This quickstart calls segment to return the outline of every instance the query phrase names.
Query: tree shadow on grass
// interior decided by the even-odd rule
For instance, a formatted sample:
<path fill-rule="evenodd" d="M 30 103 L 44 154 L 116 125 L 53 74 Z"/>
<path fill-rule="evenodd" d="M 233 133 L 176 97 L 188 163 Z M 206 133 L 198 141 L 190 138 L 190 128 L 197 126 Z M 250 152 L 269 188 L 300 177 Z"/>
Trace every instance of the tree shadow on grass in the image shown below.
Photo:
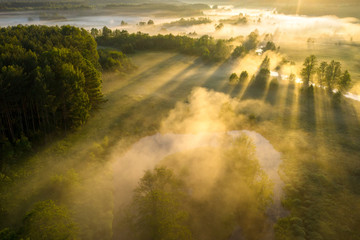
<path fill-rule="evenodd" d="M 311 85 L 310 87 L 301 88 L 299 91 L 298 112 L 298 119 L 299 127 L 307 131 L 314 133 L 316 133 L 316 117 L 315 106 L 314 89 Z"/>
<path fill-rule="evenodd" d="M 241 98 L 242 100 L 251 99 L 261 99 L 264 97 L 266 90 L 267 84 L 269 80 L 270 76 L 270 74 L 269 70 L 265 69 L 260 69 L 258 73 L 254 76 L 252 78 L 242 97 Z"/>
<path fill-rule="evenodd" d="M 295 93 L 296 86 L 294 81 L 290 81 L 288 84 L 286 92 L 284 107 L 283 113 L 282 116 L 282 123 L 284 128 L 289 128 L 291 125 L 292 120 L 293 116 L 293 109 L 294 105 Z"/>
<path fill-rule="evenodd" d="M 279 86 L 279 80 L 277 78 L 273 78 L 270 83 L 269 86 L 268 90 L 266 94 L 265 100 L 266 102 L 272 104 L 270 105 L 274 105 L 276 104 L 278 100 Z"/>

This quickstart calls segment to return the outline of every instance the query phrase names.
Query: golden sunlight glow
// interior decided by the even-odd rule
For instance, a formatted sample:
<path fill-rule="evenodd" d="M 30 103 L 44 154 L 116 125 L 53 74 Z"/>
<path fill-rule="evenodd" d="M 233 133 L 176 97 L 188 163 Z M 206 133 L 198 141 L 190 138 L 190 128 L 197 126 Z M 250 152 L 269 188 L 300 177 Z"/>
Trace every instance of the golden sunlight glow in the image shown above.
<path fill-rule="evenodd" d="M 301 5 L 301 1 L 303 0 L 298 0 L 297 8 L 296 11 L 296 15 L 298 15 L 300 11 Z"/>

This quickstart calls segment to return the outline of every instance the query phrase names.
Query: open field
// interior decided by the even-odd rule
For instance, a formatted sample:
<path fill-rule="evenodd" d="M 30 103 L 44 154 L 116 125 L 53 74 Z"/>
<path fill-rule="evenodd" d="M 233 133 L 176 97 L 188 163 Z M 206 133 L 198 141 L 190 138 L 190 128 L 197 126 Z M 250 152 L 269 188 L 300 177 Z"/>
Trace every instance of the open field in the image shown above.
<path fill-rule="evenodd" d="M 27 164 L 15 170 L 19 173 L 16 181 L 11 185 L 16 192 L 10 191 L 2 197 L 4 206 L 12 209 L 11 221 L 16 222 L 32 204 L 46 196 L 43 191 L 52 184 L 54 176 L 64 175 L 70 168 L 77 172 L 80 189 L 75 188 L 63 196 L 70 209 L 75 210 L 75 219 L 81 219 L 80 236 L 94 239 L 100 232 L 109 231 L 119 235 L 116 209 L 108 205 L 107 201 L 113 201 L 111 182 L 111 167 L 126 151 L 131 145 L 142 137 L 153 135 L 161 131 L 163 134 L 173 132 L 171 123 L 168 128 L 163 128 L 163 124 L 177 104 L 187 104 L 194 88 L 202 87 L 205 91 L 214 91 L 230 96 L 240 105 L 234 109 L 230 108 L 225 116 L 227 130 L 237 130 L 246 129 L 260 132 L 282 155 L 283 163 L 281 167 L 282 176 L 286 186 L 284 190 L 287 194 L 284 199 L 292 216 L 300 217 L 309 224 L 302 227 L 309 234 L 319 234 L 330 237 L 346 230 L 336 225 L 332 231 L 320 228 L 310 230 L 310 225 L 334 224 L 341 218 L 344 227 L 352 229 L 358 218 L 357 210 L 348 212 L 346 216 L 334 209 L 340 207 L 347 211 L 354 208 L 359 199 L 358 192 L 359 150 L 358 152 L 360 107 L 358 102 L 344 99 L 342 106 L 334 107 L 326 93 L 316 88 L 311 98 L 300 91 L 298 85 L 283 80 L 276 85 L 268 83 L 260 92 L 255 90 L 253 84 L 246 82 L 234 86 L 228 85 L 228 75 L 234 71 L 239 72 L 242 68 L 240 62 L 226 62 L 218 64 L 206 64 L 195 57 L 190 57 L 175 53 L 165 53 L 147 52 L 133 55 L 132 59 L 140 69 L 127 77 L 120 77 L 115 74 L 104 74 L 104 91 L 107 101 L 96 113 L 85 126 L 78 131 L 70 134 L 62 140 L 56 141 L 29 159 Z M 109 213 L 98 216 L 96 226 L 88 219 L 104 211 Z M 296 205 L 290 204 L 296 198 L 306 198 L 306 202 Z M 217 107 L 208 104 L 211 99 L 204 97 L 204 108 Z M 315 212 L 322 213 L 310 221 L 306 216 Z M 321 191 L 323 195 L 317 195 L 316 191 Z M 80 204 L 73 204 L 75 199 Z"/>

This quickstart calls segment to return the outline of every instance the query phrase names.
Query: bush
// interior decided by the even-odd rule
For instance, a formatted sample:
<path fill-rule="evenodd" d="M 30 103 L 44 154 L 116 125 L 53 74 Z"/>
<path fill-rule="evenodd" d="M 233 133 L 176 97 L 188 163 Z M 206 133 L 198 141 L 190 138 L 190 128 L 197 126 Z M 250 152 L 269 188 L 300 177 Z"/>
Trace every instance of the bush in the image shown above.
<path fill-rule="evenodd" d="M 98 50 L 99 54 L 99 63 L 101 64 L 103 71 L 114 71 L 116 70 L 120 72 L 126 73 L 130 72 L 136 68 L 134 64 L 132 62 L 125 54 L 120 51 L 100 50 Z"/>

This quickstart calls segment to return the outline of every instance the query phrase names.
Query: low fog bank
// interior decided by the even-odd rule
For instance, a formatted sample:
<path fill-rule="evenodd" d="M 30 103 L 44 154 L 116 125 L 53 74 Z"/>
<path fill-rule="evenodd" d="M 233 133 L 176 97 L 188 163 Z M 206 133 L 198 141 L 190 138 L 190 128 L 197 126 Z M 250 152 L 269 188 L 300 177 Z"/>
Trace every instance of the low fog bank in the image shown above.
<path fill-rule="evenodd" d="M 133 145 L 128 152 L 115 163 L 115 170 L 114 174 L 115 182 L 115 189 L 118 189 L 120 196 L 131 196 L 132 191 L 145 171 L 153 169 L 163 158 L 172 154 L 186 151 L 203 147 L 218 147 L 224 134 L 233 138 L 237 138 L 245 134 L 253 140 L 256 147 L 256 155 L 259 160 L 261 167 L 275 184 L 275 193 L 274 198 L 275 203 L 280 205 L 281 189 L 283 184 L 278 174 L 279 166 L 281 162 L 281 156 L 265 138 L 259 134 L 252 131 L 243 130 L 241 131 L 231 131 L 224 133 L 209 133 L 187 134 L 175 134 L 171 133 L 165 134 L 158 134 L 143 138 Z M 130 192 L 126 193 L 123 188 L 129 188 Z"/>
<path fill-rule="evenodd" d="M 151 5 L 151 11 L 146 11 L 146 6 L 139 7 L 134 11 L 126 11 L 125 7 L 117 6 L 114 11 L 82 11 L 79 15 L 69 12 L 63 15 L 49 12 L 49 16 L 41 17 L 38 12 L 5 12 L 0 15 L 1 21 L 0 25 L 5 26 L 21 24 L 31 24 L 62 25 L 69 24 L 85 28 L 89 30 L 106 26 L 113 30 L 117 29 L 135 33 L 139 31 L 153 35 L 162 34 L 187 35 L 191 37 L 200 37 L 204 35 L 208 35 L 218 39 L 231 39 L 236 40 L 231 43 L 236 45 L 237 40 L 242 39 L 255 30 L 261 36 L 266 36 L 278 46 L 280 46 L 280 52 L 288 56 L 289 60 L 301 65 L 304 58 L 312 54 L 316 55 L 320 59 L 328 61 L 334 59 L 342 62 L 345 68 L 349 70 L 355 83 L 350 93 L 359 95 L 360 89 L 359 81 L 360 77 L 359 58 L 357 54 L 360 41 L 360 20 L 352 17 L 339 17 L 327 14 L 319 16 L 306 16 L 300 11 L 297 15 L 296 12 L 285 14 L 273 7 L 239 6 L 234 2 L 229 5 L 211 3 L 211 7 L 205 8 L 191 16 L 180 16 L 155 14 L 167 10 L 161 5 Z M 203 24 L 198 18 L 208 19 Z"/>
<path fill-rule="evenodd" d="M 192 16 L 183 16 L 184 19 L 198 18 L 201 17 L 209 18 L 210 23 L 181 25 L 174 26 L 165 24 L 179 20 L 183 17 L 174 15 L 158 15 L 153 13 L 164 11 L 163 6 L 158 6 L 158 11 L 156 11 L 156 6 L 149 5 L 151 11 L 146 11 L 146 7 L 141 8 L 136 11 L 127 11 L 120 6 L 116 8 L 118 11 L 109 12 L 105 11 L 81 11 L 79 15 L 71 12 L 58 13 L 50 10 L 46 17 L 42 16 L 43 12 L 29 12 L 25 11 L 21 12 L 4 12 L 0 14 L 1 26 L 9 26 L 21 24 L 64 25 L 70 24 L 88 29 L 95 28 L 100 28 L 107 26 L 112 29 L 124 29 L 130 32 L 135 32 L 140 31 L 152 34 L 164 33 L 183 34 L 196 33 L 199 37 L 206 34 L 219 38 L 227 38 L 236 37 L 240 35 L 244 36 L 257 29 L 260 34 L 273 34 L 276 41 L 290 41 L 301 42 L 305 44 L 308 38 L 313 38 L 318 42 L 334 42 L 359 43 L 360 29 L 359 20 L 351 17 L 341 18 L 329 15 L 314 17 L 303 15 L 277 13 L 276 8 L 237 7 L 233 5 L 220 5 L 216 8 L 203 9 L 201 14 L 196 14 Z M 222 22 L 225 26 L 219 30 L 214 27 Z M 153 20 L 154 24 L 147 25 L 149 20 Z"/>
<path fill-rule="evenodd" d="M 111 155 L 114 162 L 114 188 L 115 224 L 119 226 L 119 222 L 126 214 L 127 208 L 132 200 L 133 192 L 145 171 L 151 170 L 160 165 L 170 166 L 175 172 L 182 173 L 182 168 L 189 168 L 190 175 L 186 175 L 185 181 L 194 184 L 192 198 L 207 199 L 210 192 L 215 188 L 222 175 L 220 173 L 225 166 L 225 160 L 222 156 L 232 147 L 232 142 L 247 136 L 255 149 L 255 155 L 261 170 L 273 185 L 265 191 L 270 191 L 273 196 L 273 202 L 267 211 L 269 224 L 272 226 L 278 218 L 287 214 L 281 206 L 281 200 L 283 183 L 278 173 L 282 155 L 274 149 L 270 142 L 257 132 L 244 130 L 231 130 L 233 123 L 241 120 L 242 116 L 236 117 L 231 113 L 231 108 L 240 110 L 247 108 L 249 103 L 243 103 L 231 98 L 225 94 L 207 90 L 203 88 L 197 88 L 192 91 L 186 102 L 179 102 L 174 109 L 170 111 L 168 117 L 162 121 L 160 133 L 143 138 L 131 146 L 129 150 L 121 157 L 115 152 Z M 242 198 L 241 192 L 234 192 L 226 200 L 234 205 L 238 198 Z M 259 225 L 258 232 L 266 231 L 264 239 L 271 239 L 273 235 L 271 227 L 264 231 Z M 228 182 L 229 190 L 242 182 Z M 114 236 L 120 236 L 123 232 L 117 230 Z M 234 198 L 234 194 L 240 194 Z M 263 178 L 259 175 L 259 180 Z M 244 142 L 245 146 L 249 143 Z M 227 210 L 222 213 L 226 214 Z"/>

